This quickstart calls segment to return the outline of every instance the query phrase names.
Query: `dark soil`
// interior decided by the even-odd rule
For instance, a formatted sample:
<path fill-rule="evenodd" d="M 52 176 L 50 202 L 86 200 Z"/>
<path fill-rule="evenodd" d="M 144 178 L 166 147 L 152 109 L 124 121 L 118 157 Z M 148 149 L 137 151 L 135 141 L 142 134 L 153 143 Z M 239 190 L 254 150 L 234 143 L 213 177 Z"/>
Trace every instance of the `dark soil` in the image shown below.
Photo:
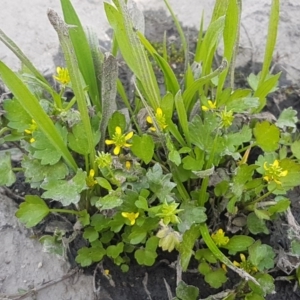
<path fill-rule="evenodd" d="M 112 280 L 108 280 L 96 266 L 89 267 L 85 271 L 90 274 L 94 274 L 96 283 L 96 288 L 101 287 L 101 291 L 106 290 L 107 296 L 101 295 L 102 300 L 110 299 L 117 300 L 141 300 L 145 299 L 160 300 L 164 300 L 168 299 L 166 286 L 164 280 L 169 285 L 174 297 L 176 286 L 176 270 L 170 266 L 177 258 L 175 253 L 161 253 L 156 264 L 152 267 L 143 267 L 136 264 L 133 257 L 129 272 L 124 273 L 108 259 L 104 260 L 103 265 L 103 269 L 108 269 Z M 173 43 L 180 53 L 180 40 L 175 27 L 171 19 L 165 15 L 164 11 L 150 11 L 145 13 L 146 25 L 146 35 L 151 42 L 161 42 L 165 31 L 167 35 L 170 46 Z M 283 86 L 277 91 L 268 97 L 267 110 L 277 117 L 283 109 L 291 106 L 298 111 L 298 117 L 300 117 L 300 89 L 283 80 L 282 81 Z M 233 288 L 238 281 L 237 274 L 230 272 L 228 274 L 229 278 L 227 282 L 221 289 L 217 290 L 210 288 L 204 281 L 203 276 L 193 270 L 193 265 L 189 272 L 183 273 L 182 278 L 187 284 L 197 286 L 200 291 L 200 298 L 205 298 L 223 290 Z M 287 223 L 283 217 L 276 220 L 270 228 L 271 232 L 270 236 L 262 236 L 263 242 L 268 242 L 277 252 L 281 249 L 288 250 L 289 244 L 286 234 L 287 228 L 282 225 Z M 268 296 L 265 299 L 274 300 L 288 299 L 293 300 L 300 299 L 300 291 L 299 287 L 294 291 L 294 282 L 280 281 L 276 281 L 276 294 Z M 292 212 L 297 222 L 300 223 L 300 209 L 299 198 L 300 194 L 299 189 L 290 193 L 290 198 L 292 202 Z M 22 196 L 30 192 L 30 188 L 21 178 L 9 189 L 13 193 Z M 121 65 L 120 70 L 120 76 L 128 92 L 132 92 L 131 83 L 130 85 L 132 73 Z M 254 64 L 250 63 L 247 67 L 239 70 L 236 74 L 240 74 L 237 84 L 246 86 L 246 78 L 252 70 Z M 192 51 L 195 47 L 197 36 L 197 30 L 190 28 L 184 28 L 189 37 L 189 46 Z M 71 246 L 71 251 L 69 254 L 71 265 L 76 266 L 74 259 L 76 253 L 75 249 L 82 246 L 82 240 L 78 239 Z M 179 75 L 183 71 L 184 66 L 178 62 L 174 62 L 173 67 Z M 287 275 L 281 271 L 275 270 L 274 277 Z M 56 57 L 56 63 L 60 59 Z M 21 200 L 18 196 L 16 200 Z M 194 269 L 198 268 L 195 264 Z"/>

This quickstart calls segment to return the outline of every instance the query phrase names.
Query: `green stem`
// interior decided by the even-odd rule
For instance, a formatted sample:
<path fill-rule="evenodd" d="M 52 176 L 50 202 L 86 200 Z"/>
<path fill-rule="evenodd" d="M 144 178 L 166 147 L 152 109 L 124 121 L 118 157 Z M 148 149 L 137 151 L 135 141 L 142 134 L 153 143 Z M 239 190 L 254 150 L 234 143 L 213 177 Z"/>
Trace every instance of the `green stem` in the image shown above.
<path fill-rule="evenodd" d="M 61 209 L 50 209 L 50 212 L 55 213 L 65 213 L 69 214 L 80 215 L 80 212 L 78 211 L 73 210 Z"/>
<path fill-rule="evenodd" d="M 19 167 L 14 167 L 16 168 L 12 168 L 12 171 L 16 172 L 23 171 L 24 171 L 24 169 Z"/>
<path fill-rule="evenodd" d="M 0 136 L 4 134 L 5 132 L 11 130 L 7 127 L 3 127 L 0 131 Z"/>
<path fill-rule="evenodd" d="M 261 201 L 267 197 L 274 192 L 275 189 L 276 191 L 276 188 L 273 189 L 269 191 L 263 195 L 248 203 L 247 202 L 247 206 L 250 206 L 257 203 Z"/>
<path fill-rule="evenodd" d="M 198 202 L 200 206 L 204 206 L 204 205 L 206 201 L 206 193 L 209 181 L 209 177 L 205 177 L 202 182 L 200 191 L 199 196 Z M 213 161 L 216 148 L 216 144 L 219 131 L 219 129 L 218 129 L 214 139 L 212 149 L 206 164 L 205 167 L 205 169 L 211 168 Z"/>

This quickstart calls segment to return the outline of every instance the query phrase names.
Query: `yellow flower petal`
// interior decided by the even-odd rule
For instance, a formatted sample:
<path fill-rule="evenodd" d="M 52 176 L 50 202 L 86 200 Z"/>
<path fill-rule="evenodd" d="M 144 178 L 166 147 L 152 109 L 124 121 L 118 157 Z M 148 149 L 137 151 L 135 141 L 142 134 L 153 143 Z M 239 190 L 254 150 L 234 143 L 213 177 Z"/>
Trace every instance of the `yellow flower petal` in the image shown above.
<path fill-rule="evenodd" d="M 201 105 L 202 110 L 204 111 L 208 111 L 209 109 L 209 108 L 203 105 L 202 107 Z"/>
<path fill-rule="evenodd" d="M 122 133 L 122 131 L 120 127 L 118 125 L 115 129 L 115 133 L 118 135 L 121 135 Z"/>
<path fill-rule="evenodd" d="M 115 143 L 113 140 L 105 140 L 105 144 L 107 145 L 111 145 Z"/>
<path fill-rule="evenodd" d="M 162 109 L 161 108 L 157 108 L 156 112 L 156 116 L 158 117 L 162 117 L 163 115 Z"/>
<path fill-rule="evenodd" d="M 129 132 L 125 137 L 125 139 L 126 141 L 132 138 L 133 134 L 133 132 Z"/>
<path fill-rule="evenodd" d="M 120 146 L 116 146 L 114 149 L 113 153 L 116 155 L 118 155 L 120 153 L 121 147 Z"/>
<path fill-rule="evenodd" d="M 153 121 L 151 117 L 149 116 L 147 116 L 146 121 L 151 124 L 153 124 Z"/>

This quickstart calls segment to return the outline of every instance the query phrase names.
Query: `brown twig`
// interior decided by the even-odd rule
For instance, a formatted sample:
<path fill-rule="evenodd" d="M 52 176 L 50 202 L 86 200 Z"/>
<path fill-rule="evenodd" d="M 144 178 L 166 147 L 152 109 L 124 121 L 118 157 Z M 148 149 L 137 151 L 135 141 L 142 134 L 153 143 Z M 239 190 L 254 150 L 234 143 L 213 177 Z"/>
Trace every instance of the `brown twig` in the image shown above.
<path fill-rule="evenodd" d="M 33 288 L 29 290 L 24 294 L 20 295 L 21 294 L 8 295 L 4 295 L 4 297 L 3 298 L 1 297 L 0 299 L 4 299 L 20 300 L 25 299 L 32 295 L 33 294 L 35 294 L 40 291 L 54 285 L 67 279 L 78 273 L 78 269 L 74 269 L 57 279 L 51 280 L 46 282 L 35 288 Z"/>

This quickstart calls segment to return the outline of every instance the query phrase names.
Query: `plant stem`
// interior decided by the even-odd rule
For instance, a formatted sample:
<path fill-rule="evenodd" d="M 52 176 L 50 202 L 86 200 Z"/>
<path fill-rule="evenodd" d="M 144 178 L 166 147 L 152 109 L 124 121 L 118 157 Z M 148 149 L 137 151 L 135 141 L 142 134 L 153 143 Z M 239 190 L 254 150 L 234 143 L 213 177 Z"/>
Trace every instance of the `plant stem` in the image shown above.
<path fill-rule="evenodd" d="M 50 212 L 55 213 L 62 213 L 73 214 L 78 215 L 81 213 L 78 211 L 73 210 L 61 209 L 50 209 Z"/>
<path fill-rule="evenodd" d="M 259 202 L 267 197 L 274 192 L 275 189 L 276 191 L 276 188 L 273 189 L 269 191 L 263 195 L 257 198 L 249 203 L 247 203 L 247 206 L 250 206 L 258 202 Z"/>

